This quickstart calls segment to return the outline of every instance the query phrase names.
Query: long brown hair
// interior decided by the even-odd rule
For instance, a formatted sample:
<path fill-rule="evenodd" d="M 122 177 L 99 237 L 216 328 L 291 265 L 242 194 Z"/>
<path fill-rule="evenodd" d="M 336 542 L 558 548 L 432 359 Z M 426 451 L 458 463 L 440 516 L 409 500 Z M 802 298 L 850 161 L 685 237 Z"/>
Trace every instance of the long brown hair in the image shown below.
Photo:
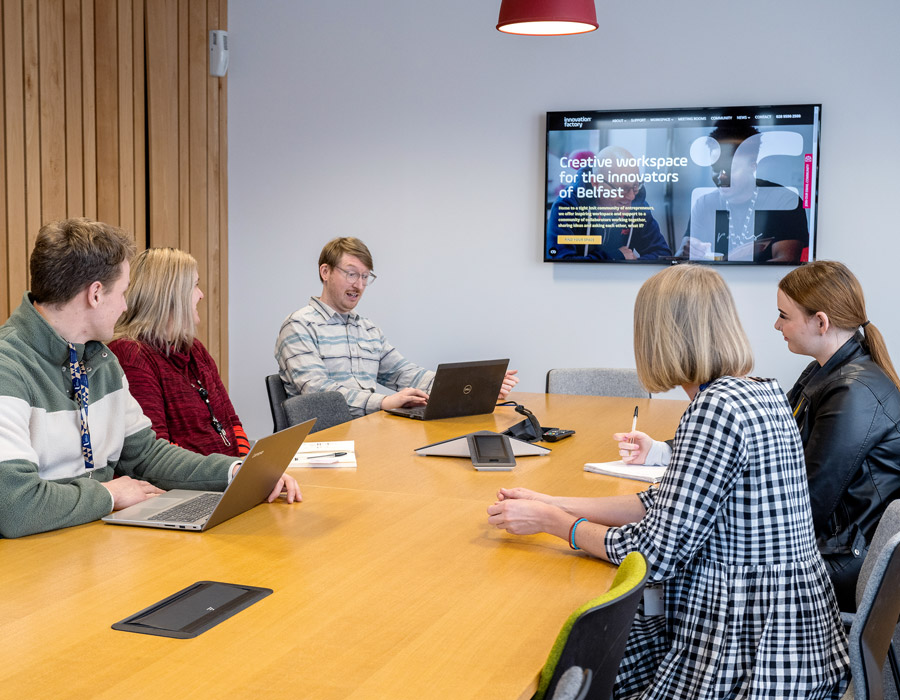
<path fill-rule="evenodd" d="M 848 268 L 840 262 L 820 260 L 798 267 L 786 275 L 779 283 L 779 288 L 810 316 L 822 311 L 836 328 L 854 332 L 862 326 L 866 347 L 874 361 L 900 390 L 900 380 L 895 370 L 882 335 L 878 328 L 868 320 L 862 288 L 858 280 Z"/>

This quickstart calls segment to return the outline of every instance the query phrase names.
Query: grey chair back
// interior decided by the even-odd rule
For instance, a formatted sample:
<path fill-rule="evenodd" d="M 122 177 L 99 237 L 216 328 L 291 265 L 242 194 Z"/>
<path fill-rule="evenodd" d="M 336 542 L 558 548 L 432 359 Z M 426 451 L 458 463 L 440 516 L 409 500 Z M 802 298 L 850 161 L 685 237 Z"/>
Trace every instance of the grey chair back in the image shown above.
<path fill-rule="evenodd" d="M 881 699 L 885 697 L 884 672 L 885 660 L 890 657 L 896 683 L 898 679 L 891 642 L 900 617 L 900 500 L 894 500 L 884 512 L 871 542 L 859 577 L 857 591 L 857 609 L 849 633 L 849 651 L 852 679 L 852 687 L 844 697 L 858 700 Z"/>
<path fill-rule="evenodd" d="M 650 398 L 650 394 L 640 383 L 636 370 L 631 368 L 566 368 L 549 370 L 546 379 L 546 393 L 639 398 Z"/>
<path fill-rule="evenodd" d="M 856 600 L 858 606 L 863 596 L 877 556 L 888 540 L 900 531 L 900 498 L 891 502 L 887 507 L 881 517 L 860 570 L 856 588 Z"/>
<path fill-rule="evenodd" d="M 277 432 L 291 426 L 287 420 L 283 407 L 284 401 L 288 398 L 282 380 L 278 374 L 267 375 L 265 381 L 268 398 L 273 421 L 273 431 Z"/>
<path fill-rule="evenodd" d="M 316 432 L 352 420 L 349 408 L 344 397 L 338 392 L 320 392 L 289 397 L 283 404 L 284 413 L 289 427 L 315 417 L 316 422 L 311 432 Z"/>

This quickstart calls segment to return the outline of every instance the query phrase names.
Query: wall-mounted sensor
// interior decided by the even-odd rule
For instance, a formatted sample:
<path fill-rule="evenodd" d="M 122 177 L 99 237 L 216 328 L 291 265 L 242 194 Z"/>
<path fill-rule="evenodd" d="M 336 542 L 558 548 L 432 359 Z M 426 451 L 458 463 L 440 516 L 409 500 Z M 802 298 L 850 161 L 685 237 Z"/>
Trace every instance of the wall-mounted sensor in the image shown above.
<path fill-rule="evenodd" d="M 209 33 L 209 45 L 210 59 L 209 68 L 211 76 L 221 77 L 225 76 L 228 66 L 229 59 L 228 38 L 228 32 L 221 30 L 211 30 Z"/>

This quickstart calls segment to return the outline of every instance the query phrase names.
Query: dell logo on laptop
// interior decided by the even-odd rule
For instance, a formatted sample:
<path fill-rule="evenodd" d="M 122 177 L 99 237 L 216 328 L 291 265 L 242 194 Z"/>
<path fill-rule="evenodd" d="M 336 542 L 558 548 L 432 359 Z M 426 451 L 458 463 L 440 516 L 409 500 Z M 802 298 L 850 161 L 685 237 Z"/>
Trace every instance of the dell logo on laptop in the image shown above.
<path fill-rule="evenodd" d="M 473 388 L 471 384 L 468 384 L 464 386 L 463 391 L 463 395 L 467 395 L 471 393 Z"/>

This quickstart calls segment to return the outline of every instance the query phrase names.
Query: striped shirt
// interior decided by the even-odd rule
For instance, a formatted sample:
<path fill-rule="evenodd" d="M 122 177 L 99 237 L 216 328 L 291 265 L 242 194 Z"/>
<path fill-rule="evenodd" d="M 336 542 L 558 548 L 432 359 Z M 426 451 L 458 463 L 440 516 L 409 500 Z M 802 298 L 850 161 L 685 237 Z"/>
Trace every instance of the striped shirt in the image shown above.
<path fill-rule="evenodd" d="M 379 328 L 357 313 L 340 314 L 314 296 L 309 304 L 288 317 L 281 326 L 274 353 L 279 366 L 279 373 L 289 396 L 314 392 L 337 391 L 345 397 L 354 418 L 380 410 L 384 395 L 377 392 L 378 383 L 395 391 L 410 387 L 429 391 L 435 374 L 408 361 L 388 342 Z"/>

